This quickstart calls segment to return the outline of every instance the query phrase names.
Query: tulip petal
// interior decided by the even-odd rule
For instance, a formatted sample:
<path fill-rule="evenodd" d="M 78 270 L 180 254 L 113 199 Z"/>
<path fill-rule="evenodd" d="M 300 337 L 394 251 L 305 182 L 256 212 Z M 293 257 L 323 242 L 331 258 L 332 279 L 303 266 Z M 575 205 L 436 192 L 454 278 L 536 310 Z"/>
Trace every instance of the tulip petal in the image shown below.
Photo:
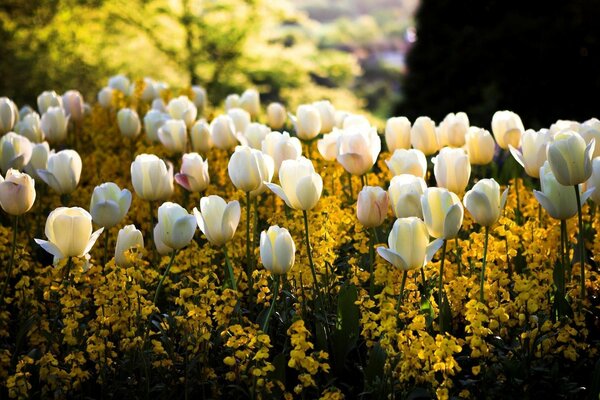
<path fill-rule="evenodd" d="M 435 240 L 430 243 L 429 244 L 426 249 L 426 255 L 423 266 L 424 265 L 425 265 L 431 261 L 436 253 L 442 246 L 445 240 L 440 238 Z"/>
<path fill-rule="evenodd" d="M 320 175 L 313 173 L 300 179 L 297 184 L 296 189 L 296 197 L 302 210 L 310 210 L 315 206 L 321 196 L 323 183 Z"/>
<path fill-rule="evenodd" d="M 581 205 L 583 206 L 593 193 L 595 190 L 595 188 L 592 188 L 581 194 L 581 199 L 580 197 Z"/>
<path fill-rule="evenodd" d="M 384 247 L 377 247 L 377 251 L 380 256 L 393 265 L 403 271 L 409 270 L 408 265 L 400 255 L 389 249 Z"/>
<path fill-rule="evenodd" d="M 537 200 L 548 213 L 549 214 L 554 218 L 557 214 L 556 210 L 551 200 L 542 192 L 535 190 L 534 191 L 534 195 Z"/>
<path fill-rule="evenodd" d="M 39 169 L 37 169 L 37 173 L 40 178 L 49 186 L 54 190 L 59 193 L 61 193 L 61 185 L 53 174 L 47 170 Z"/>
<path fill-rule="evenodd" d="M 444 222 L 444 238 L 447 239 L 454 238 L 458 233 L 461 227 L 464 214 L 463 208 L 460 203 L 456 203 L 450 207 L 446 215 Z"/>
<path fill-rule="evenodd" d="M 228 203 L 223 214 L 223 219 L 221 223 L 221 231 L 224 235 L 225 241 L 229 241 L 234 235 L 240 219 L 241 215 L 241 209 L 240 205 L 238 201 L 233 201 Z"/>
<path fill-rule="evenodd" d="M 503 192 L 501 196 L 500 207 L 500 212 L 501 214 L 504 209 L 506 204 L 509 187 L 507 187 Z"/>
<path fill-rule="evenodd" d="M 194 235 L 196 226 L 196 221 L 194 216 L 190 215 L 186 215 L 175 222 L 173 226 L 173 231 L 171 237 L 171 243 L 167 244 L 171 247 L 178 250 L 188 245 L 191 241 Z"/>
<path fill-rule="evenodd" d="M 95 243 L 102 232 L 103 232 L 104 228 L 100 228 L 91 235 L 89 240 L 84 250 L 84 255 L 88 253 L 90 253 L 89 252 Z"/>
<path fill-rule="evenodd" d="M 51 242 L 37 238 L 33 240 L 39 245 L 46 251 L 54 256 L 55 259 L 60 259 L 64 258 L 64 257 L 59 248 Z"/>
<path fill-rule="evenodd" d="M 289 200 L 281 186 L 272 183 L 264 182 L 266 186 L 286 203 L 288 207 L 293 208 L 294 208 L 291 204 Z"/>
<path fill-rule="evenodd" d="M 295 256 L 295 248 L 294 244 L 289 235 L 282 233 L 277 236 L 275 240 L 274 246 L 275 250 L 275 258 L 274 273 L 281 274 L 287 273 L 293 264 Z"/>
<path fill-rule="evenodd" d="M 525 168 L 525 162 L 522 154 L 520 150 L 516 149 L 516 148 L 509 144 L 509 148 L 510 152 L 516 161 L 524 168 Z"/>

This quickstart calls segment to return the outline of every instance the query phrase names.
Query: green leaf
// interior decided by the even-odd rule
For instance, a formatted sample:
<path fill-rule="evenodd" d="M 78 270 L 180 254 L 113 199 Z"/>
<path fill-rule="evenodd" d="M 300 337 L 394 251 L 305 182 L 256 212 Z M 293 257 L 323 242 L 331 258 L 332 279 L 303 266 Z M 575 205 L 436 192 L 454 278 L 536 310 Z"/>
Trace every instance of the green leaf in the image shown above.
<path fill-rule="evenodd" d="M 369 359 L 364 372 L 365 378 L 365 389 L 370 390 L 375 389 L 378 383 L 382 381 L 384 374 L 384 370 L 387 354 L 383 348 L 381 347 L 379 343 L 376 343 L 370 351 L 369 354 Z"/>
<path fill-rule="evenodd" d="M 452 315 L 451 310 L 447 296 L 445 292 L 443 294 L 442 303 L 440 306 L 440 317 L 441 315 L 440 322 L 441 323 L 440 330 L 443 332 L 448 332 L 451 330 L 452 322 Z"/>
<path fill-rule="evenodd" d="M 333 341 L 332 345 L 334 354 L 334 361 L 338 369 L 341 369 L 349 352 L 355 347 L 359 334 L 359 322 L 360 314 L 358 306 L 355 304 L 358 295 L 355 285 L 344 285 L 340 290 L 338 297 L 338 306 L 336 323 L 333 335 Z"/>

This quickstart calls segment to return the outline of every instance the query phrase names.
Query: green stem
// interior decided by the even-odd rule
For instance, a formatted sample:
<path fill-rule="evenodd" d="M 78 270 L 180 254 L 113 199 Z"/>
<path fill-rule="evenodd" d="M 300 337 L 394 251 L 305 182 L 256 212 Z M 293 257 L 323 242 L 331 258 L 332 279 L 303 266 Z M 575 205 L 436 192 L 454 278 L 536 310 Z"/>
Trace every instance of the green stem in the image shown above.
<path fill-rule="evenodd" d="M 374 247 L 375 243 L 375 229 L 373 228 L 369 236 L 369 240 L 370 244 L 369 249 L 370 261 L 370 265 L 369 274 L 370 272 L 369 281 L 369 295 L 372 299 L 374 292 L 374 271 L 375 255 L 375 251 Z"/>
<path fill-rule="evenodd" d="M 225 256 L 226 264 L 227 271 L 230 279 L 231 286 L 233 290 L 237 291 L 237 287 L 234 272 L 231 264 L 226 245 L 224 245 L 223 250 Z"/>
<path fill-rule="evenodd" d="M 396 310 L 397 314 L 399 313 L 401 304 L 402 304 L 407 276 L 408 271 L 404 269 L 401 283 L 400 292 L 398 297 Z"/>
<path fill-rule="evenodd" d="M 269 322 L 273 311 L 275 307 L 276 302 L 279 290 L 280 282 L 280 275 L 275 275 L 274 278 L 273 293 L 273 297 L 267 314 L 262 326 L 261 330 L 266 333 L 268 328 Z"/>
<path fill-rule="evenodd" d="M 107 263 L 108 253 L 109 235 L 108 228 L 104 233 L 104 253 L 103 257 L 102 272 L 104 276 L 105 267 Z"/>
<path fill-rule="evenodd" d="M 520 198 L 519 194 L 518 175 L 518 171 L 515 175 L 514 180 L 515 184 L 516 200 L 516 206 L 515 215 L 517 224 L 520 225 L 522 224 L 522 217 L 520 209 Z"/>
<path fill-rule="evenodd" d="M 153 301 L 153 304 L 156 305 L 157 300 L 161 290 L 163 283 L 167 276 L 172 266 L 177 250 L 173 250 L 171 254 L 171 257 L 168 265 L 157 286 L 157 287 Z"/>
<path fill-rule="evenodd" d="M 246 273 L 250 289 L 253 285 L 252 283 L 251 256 L 251 246 L 250 229 L 250 225 L 251 203 L 250 192 L 246 192 Z"/>
<path fill-rule="evenodd" d="M 561 253 L 561 261 L 563 268 L 560 278 L 560 284 L 559 291 L 563 298 L 565 297 L 565 272 L 567 269 L 568 256 L 567 255 L 567 239 L 568 241 L 567 232 L 567 225 L 566 220 L 561 220 L 561 224 L 560 228 L 561 232 L 561 247 L 560 245 Z"/>
<path fill-rule="evenodd" d="M 585 283 L 585 254 L 584 237 L 583 226 L 582 211 L 582 207 L 579 189 L 578 185 L 574 185 L 574 189 L 576 194 L 577 205 L 578 211 L 578 225 L 579 229 L 578 236 L 579 254 L 579 258 L 581 269 L 581 292 L 580 294 L 582 304 L 586 296 Z"/>
<path fill-rule="evenodd" d="M 310 244 L 309 233 L 309 228 L 307 212 L 306 210 L 303 210 L 303 214 L 305 229 L 305 240 L 311 273 L 313 278 L 313 283 L 315 294 L 317 297 L 321 298 L 318 283 L 317 277 L 313 261 L 311 248 Z"/>
<path fill-rule="evenodd" d="M 455 245 L 456 249 L 455 250 L 455 254 L 458 266 L 458 275 L 461 276 L 462 276 L 462 272 L 461 253 L 461 247 L 459 246 L 458 237 L 459 236 L 455 237 Z"/>
<path fill-rule="evenodd" d="M 424 267 L 421 267 L 420 269 L 420 273 L 422 280 L 422 282 L 424 290 L 426 290 L 427 285 L 426 284 L 426 279 L 424 269 Z"/>
<path fill-rule="evenodd" d="M 480 302 L 485 304 L 484 293 L 485 270 L 486 266 L 487 256 L 488 245 L 489 233 L 489 227 L 487 226 L 486 225 L 485 229 L 484 250 L 480 281 Z"/>
<path fill-rule="evenodd" d="M 2 304 L 4 300 L 4 295 L 10 279 L 14 265 L 14 257 L 16 249 L 16 244 L 18 228 L 18 216 L 15 216 L 13 223 L 13 232 L 11 252 L 7 273 L 7 275 L 3 283 L 2 288 L 0 292 L 0 304 Z"/>
<path fill-rule="evenodd" d="M 367 186 L 366 178 L 365 175 L 361 175 L 361 181 L 363 188 L 366 186 Z"/>
<path fill-rule="evenodd" d="M 442 314 L 441 309 L 442 311 L 443 293 L 443 275 L 445 258 L 446 254 L 447 240 L 443 238 L 442 254 L 440 264 L 440 270 L 438 286 L 438 297 L 439 319 L 439 324 L 441 328 L 442 322 Z"/>
<path fill-rule="evenodd" d="M 65 269 L 65 273 L 63 277 L 63 282 L 66 281 L 68 282 L 66 283 L 70 283 L 70 273 L 72 266 L 72 257 L 68 257 L 68 259 L 67 264 Z"/>
<path fill-rule="evenodd" d="M 568 283 L 571 281 L 572 270 L 569 258 L 569 246 L 568 240 L 569 240 L 567 223 L 565 220 L 564 228 L 561 223 L 561 236 L 563 241 L 562 245 L 564 249 L 564 262 L 567 279 Z"/>
<path fill-rule="evenodd" d="M 352 182 L 352 176 L 348 171 L 347 175 L 348 179 L 348 183 L 350 198 L 350 203 L 353 203 L 354 201 L 354 196 Z"/>

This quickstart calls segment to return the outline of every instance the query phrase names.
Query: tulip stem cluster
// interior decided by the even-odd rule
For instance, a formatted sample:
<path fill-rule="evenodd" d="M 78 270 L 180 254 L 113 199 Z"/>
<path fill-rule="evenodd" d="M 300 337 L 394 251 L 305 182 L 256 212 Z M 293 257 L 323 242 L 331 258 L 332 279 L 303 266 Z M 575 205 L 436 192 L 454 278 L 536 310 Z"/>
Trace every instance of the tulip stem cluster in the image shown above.
<path fill-rule="evenodd" d="M 481 271 L 480 282 L 480 302 L 485 304 L 484 292 L 485 272 L 486 267 L 487 255 L 489 236 L 489 227 L 485 225 L 485 233 L 483 258 Z"/>
<path fill-rule="evenodd" d="M 170 270 L 174 261 L 177 250 L 172 250 L 170 260 L 166 268 L 164 273 L 161 278 L 157 286 L 157 287 L 154 298 L 153 299 L 153 304 L 156 305 L 159 295 L 163 285 L 163 283 L 169 273 Z"/>
<path fill-rule="evenodd" d="M 312 256 L 312 252 L 310 244 L 309 233 L 309 228 L 307 211 L 303 209 L 303 214 L 305 229 L 305 239 L 310 268 L 313 279 L 313 283 L 315 295 L 321 298 L 320 293 L 316 272 L 314 265 Z"/>
<path fill-rule="evenodd" d="M 108 232 L 106 232 L 104 236 L 104 252 L 103 256 L 102 271 L 104 275 L 104 273 L 105 267 L 107 263 L 108 256 L 108 252 L 109 238 Z"/>
<path fill-rule="evenodd" d="M 560 228 L 561 232 L 561 241 L 560 245 L 561 251 L 561 258 L 560 262 L 562 265 L 559 284 L 557 286 L 557 290 L 564 299 L 565 293 L 565 274 L 566 270 L 570 269 L 568 265 L 568 241 L 567 224 L 566 220 L 560 220 L 561 224 Z"/>
<path fill-rule="evenodd" d="M 268 312 L 261 328 L 262 331 L 266 333 L 268 328 L 269 322 L 275 306 L 277 299 L 279 290 L 280 282 L 280 275 L 274 275 L 273 278 L 274 282 L 273 283 L 273 296 Z"/>
<path fill-rule="evenodd" d="M 408 271 L 404 269 L 401 282 L 400 292 L 398 297 L 397 302 L 396 312 L 399 313 L 400 311 L 400 307 L 403 301 L 405 286 L 407 278 Z"/>
<path fill-rule="evenodd" d="M 583 230 L 582 209 L 581 199 L 578 185 L 574 185 L 574 189 L 576 194 L 577 205 L 578 215 L 578 226 L 579 230 L 578 234 L 579 260 L 581 268 L 581 273 L 580 277 L 581 283 L 581 292 L 580 294 L 581 302 L 583 302 L 586 294 L 585 285 L 585 255 L 584 234 Z"/>
<path fill-rule="evenodd" d="M 250 291 L 253 286 L 252 279 L 251 251 L 251 239 L 250 226 L 251 204 L 251 196 L 250 192 L 246 192 L 246 273 L 249 284 Z"/>
<path fill-rule="evenodd" d="M 440 269 L 438 287 L 438 297 L 439 319 L 440 330 L 441 329 L 442 323 L 442 307 L 444 295 L 443 294 L 443 283 L 444 265 L 446 254 L 447 242 L 444 238 L 442 248 L 442 255 L 440 261 Z"/>
<path fill-rule="evenodd" d="M 236 281 L 234 273 L 230 259 L 228 253 L 226 245 L 224 245 L 223 248 L 224 254 L 225 256 L 226 266 L 230 281 L 232 289 L 236 291 L 237 291 L 237 288 Z"/>
<path fill-rule="evenodd" d="M 13 225 L 13 232 L 11 252 L 10 258 L 7 271 L 7 275 L 3 283 L 2 288 L 0 291 L 0 305 L 4 300 L 4 295 L 10 279 L 12 272 L 14 264 L 14 257 L 16 249 L 16 244 L 18 229 L 18 216 L 15 215 Z"/>
<path fill-rule="evenodd" d="M 374 227 L 370 233 L 369 238 L 369 242 L 370 246 L 369 247 L 370 265 L 369 274 L 370 272 L 369 281 L 369 296 L 372 298 L 374 294 L 374 275 L 375 253 L 375 249 L 376 231 Z"/>

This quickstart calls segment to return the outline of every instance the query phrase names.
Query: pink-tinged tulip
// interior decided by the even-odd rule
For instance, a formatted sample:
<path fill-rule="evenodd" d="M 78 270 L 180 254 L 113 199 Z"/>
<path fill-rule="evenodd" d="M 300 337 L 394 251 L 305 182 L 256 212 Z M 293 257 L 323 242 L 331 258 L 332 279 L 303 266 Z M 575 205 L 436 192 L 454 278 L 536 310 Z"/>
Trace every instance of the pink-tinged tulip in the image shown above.
<path fill-rule="evenodd" d="M 0 205 L 5 212 L 12 215 L 18 216 L 23 214 L 30 210 L 35 201 L 36 195 L 34 180 L 27 173 L 22 173 L 14 169 L 9 169 L 4 179 L 0 174 Z"/>
<path fill-rule="evenodd" d="M 82 120 L 84 116 L 84 101 L 82 96 L 79 91 L 73 90 L 69 90 L 63 94 L 62 98 L 63 106 L 67 115 L 68 115 L 71 120 L 78 122 Z"/>
<path fill-rule="evenodd" d="M 210 180 L 208 166 L 208 161 L 203 159 L 198 153 L 183 154 L 182 161 L 181 171 L 175 175 L 175 181 L 187 191 L 196 193 L 204 191 L 209 186 Z"/>
<path fill-rule="evenodd" d="M 387 215 L 389 204 L 389 200 L 388 195 L 384 189 L 380 187 L 365 186 L 358 195 L 357 206 L 357 217 L 360 223 L 367 228 L 371 228 L 379 226 L 383 223 Z"/>

